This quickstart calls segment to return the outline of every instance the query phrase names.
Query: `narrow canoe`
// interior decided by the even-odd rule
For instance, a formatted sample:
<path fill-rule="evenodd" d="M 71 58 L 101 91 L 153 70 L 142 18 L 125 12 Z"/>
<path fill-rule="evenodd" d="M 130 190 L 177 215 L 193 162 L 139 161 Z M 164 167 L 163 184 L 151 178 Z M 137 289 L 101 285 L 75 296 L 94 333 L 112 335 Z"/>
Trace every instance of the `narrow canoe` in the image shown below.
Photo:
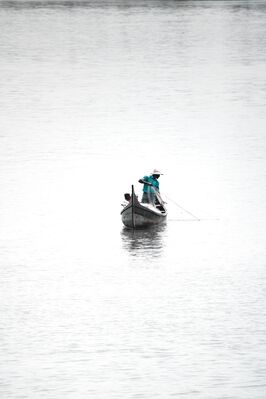
<path fill-rule="evenodd" d="M 138 228 L 151 226 L 160 224 L 166 220 L 167 211 L 164 205 L 158 196 L 155 206 L 151 205 L 153 204 L 140 203 L 136 195 L 134 190 L 134 186 L 132 186 L 132 191 L 130 199 L 128 203 L 124 207 L 121 212 L 122 221 L 125 226 L 131 228 Z"/>

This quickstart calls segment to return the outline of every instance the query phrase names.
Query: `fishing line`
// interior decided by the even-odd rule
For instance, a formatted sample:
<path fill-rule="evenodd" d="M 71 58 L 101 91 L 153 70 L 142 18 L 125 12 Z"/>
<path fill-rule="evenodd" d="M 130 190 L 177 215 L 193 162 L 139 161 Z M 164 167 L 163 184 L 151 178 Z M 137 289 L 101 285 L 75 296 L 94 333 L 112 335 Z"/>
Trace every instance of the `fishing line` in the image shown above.
<path fill-rule="evenodd" d="M 188 214 L 194 218 L 195 220 L 199 221 L 202 220 L 195 215 L 180 205 L 175 201 L 171 199 L 171 198 L 166 195 L 164 196 L 179 208 L 181 209 Z"/>
<path fill-rule="evenodd" d="M 192 221 L 190 222 L 197 221 L 217 221 L 221 219 L 217 218 L 205 218 L 201 219 L 194 214 L 189 211 L 183 207 L 175 201 L 168 196 L 164 194 L 164 196 L 176 206 L 181 209 L 188 214 L 194 218 L 192 219 L 186 219 L 182 218 L 174 219 L 167 219 L 170 221 Z M 163 206 L 164 202 L 160 194 L 154 187 L 150 186 L 150 192 L 153 192 L 159 201 Z"/>
<path fill-rule="evenodd" d="M 218 218 L 209 218 L 193 219 L 177 218 L 173 219 L 175 218 L 168 218 L 168 221 L 171 222 L 175 221 L 182 222 L 189 222 L 206 221 L 220 221 L 220 219 Z"/>

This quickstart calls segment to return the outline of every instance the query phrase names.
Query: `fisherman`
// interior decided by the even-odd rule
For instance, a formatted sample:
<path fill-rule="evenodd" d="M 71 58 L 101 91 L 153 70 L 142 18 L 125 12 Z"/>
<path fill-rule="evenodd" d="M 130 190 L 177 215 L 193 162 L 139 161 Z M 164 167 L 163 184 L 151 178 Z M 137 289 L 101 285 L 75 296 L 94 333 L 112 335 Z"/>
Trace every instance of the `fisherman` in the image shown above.
<path fill-rule="evenodd" d="M 156 169 L 154 169 L 150 176 L 144 176 L 141 180 L 140 178 L 139 183 L 144 184 L 143 189 L 142 203 L 149 203 L 153 205 L 155 205 L 155 203 L 157 196 L 156 194 L 159 194 L 159 183 L 158 179 L 162 173 Z"/>

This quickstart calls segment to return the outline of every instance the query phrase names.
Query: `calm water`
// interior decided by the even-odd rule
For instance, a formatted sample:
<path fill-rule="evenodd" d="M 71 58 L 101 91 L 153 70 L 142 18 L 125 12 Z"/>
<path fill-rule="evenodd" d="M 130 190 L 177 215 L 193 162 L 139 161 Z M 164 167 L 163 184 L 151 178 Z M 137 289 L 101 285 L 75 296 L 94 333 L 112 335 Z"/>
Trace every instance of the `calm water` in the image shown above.
<path fill-rule="evenodd" d="M 154 0 L 66 1 L 21 1 L 0 1 L 0 265 L 0 396 L 4 399 L 111 399 L 189 398 L 195 399 L 264 399 L 266 394 L 266 305 L 265 301 L 266 267 L 265 229 L 266 215 L 265 194 L 266 160 L 266 1 L 158 1 Z M 140 192 L 137 180 L 155 168 L 162 169 L 161 191 L 168 203 L 169 217 L 166 225 L 150 231 L 130 231 L 123 229 L 120 218 L 120 204 L 133 183 Z M 196 215 L 200 222 L 182 210 L 177 204 Z"/>

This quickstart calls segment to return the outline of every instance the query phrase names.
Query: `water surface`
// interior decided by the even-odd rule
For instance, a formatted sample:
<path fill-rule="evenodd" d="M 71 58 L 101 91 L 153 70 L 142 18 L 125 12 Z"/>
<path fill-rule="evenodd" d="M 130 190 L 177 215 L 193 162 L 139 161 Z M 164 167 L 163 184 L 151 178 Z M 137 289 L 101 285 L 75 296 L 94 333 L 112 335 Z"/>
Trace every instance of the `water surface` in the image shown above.
<path fill-rule="evenodd" d="M 0 260 L 1 264 L 0 293 L 1 330 L 0 347 L 0 393 L 3 398 L 81 399 L 86 398 L 140 399 L 183 397 L 191 399 L 261 399 L 265 397 L 265 327 L 266 323 L 265 304 L 265 198 L 266 6 L 264 1 L 113 1 L 0 1 L 0 182 Z M 168 204 L 169 217 L 167 224 L 153 230 L 135 232 L 123 229 L 119 215 L 124 192 L 129 192 L 132 183 L 140 193 L 138 180 L 155 168 L 162 169 L 161 191 Z M 184 211 L 179 205 L 197 217 L 200 221 Z"/>

